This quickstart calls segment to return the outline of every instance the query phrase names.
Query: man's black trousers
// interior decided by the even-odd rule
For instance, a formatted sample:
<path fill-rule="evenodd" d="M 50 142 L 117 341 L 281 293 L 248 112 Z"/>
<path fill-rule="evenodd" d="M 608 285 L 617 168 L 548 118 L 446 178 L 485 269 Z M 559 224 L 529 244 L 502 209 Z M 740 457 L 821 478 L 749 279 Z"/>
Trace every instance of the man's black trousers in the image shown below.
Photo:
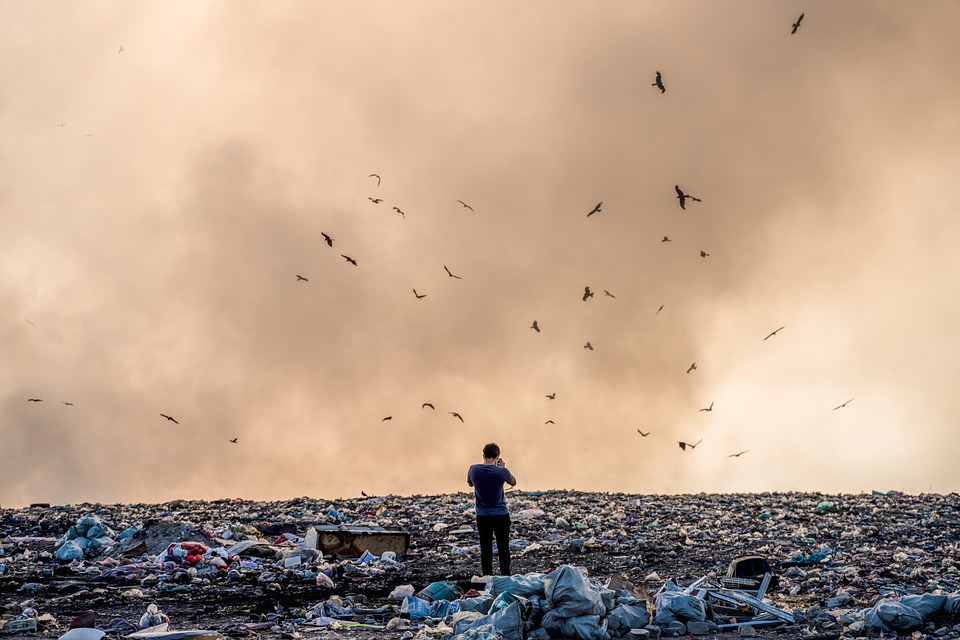
<path fill-rule="evenodd" d="M 481 556 L 481 564 L 483 575 L 493 575 L 492 560 L 492 549 L 493 537 L 495 536 L 497 541 L 500 575 L 510 575 L 510 551 L 509 547 L 510 515 L 503 515 L 489 516 L 477 515 L 477 525 L 480 542 Z"/>

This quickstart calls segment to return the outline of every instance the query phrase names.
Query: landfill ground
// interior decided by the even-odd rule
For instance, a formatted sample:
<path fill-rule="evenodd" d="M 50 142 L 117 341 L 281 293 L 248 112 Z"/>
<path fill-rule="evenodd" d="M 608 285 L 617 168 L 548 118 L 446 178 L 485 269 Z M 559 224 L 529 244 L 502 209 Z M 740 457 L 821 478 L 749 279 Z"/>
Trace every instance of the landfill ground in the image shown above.
<path fill-rule="evenodd" d="M 347 618 L 325 628 L 304 623 L 305 613 L 324 602 L 352 603 L 369 612 L 390 604 L 399 612 L 400 600 L 387 598 L 397 586 L 412 585 L 417 592 L 436 581 L 450 581 L 467 588 L 480 571 L 471 493 L 428 496 L 385 496 L 330 500 L 307 498 L 270 502 L 230 500 L 114 505 L 84 504 L 0 510 L 0 618 L 8 620 L 33 615 L 38 621 L 36 632 L 0 634 L 0 638 L 60 638 L 75 617 L 90 609 L 96 613 L 96 626 L 119 638 L 132 631 L 117 620 L 136 625 L 151 602 L 170 618 L 169 630 L 209 629 L 230 637 L 293 638 L 399 638 L 408 630 L 421 636 L 439 637 L 444 627 L 438 620 L 433 629 L 417 621 L 407 628 L 380 628 L 399 614 L 390 611 L 358 614 L 354 620 L 370 627 L 351 626 Z M 725 575 L 732 558 L 757 554 L 771 563 L 778 583 L 765 594 L 769 603 L 787 612 L 818 607 L 835 614 L 870 607 L 880 599 L 909 594 L 958 592 L 960 517 L 957 494 L 906 495 L 895 492 L 848 495 L 796 493 L 668 495 L 636 495 L 563 491 L 533 492 L 510 491 L 507 495 L 512 517 L 512 574 L 546 572 L 565 564 L 582 567 L 600 584 L 620 574 L 652 594 L 668 579 L 682 587 L 707 574 Z M 277 540 L 283 532 L 302 539 L 314 525 L 398 527 L 410 533 L 410 551 L 396 563 L 357 563 L 355 558 L 324 557 L 287 569 L 279 559 L 300 548 L 295 541 Z M 194 541 L 213 549 L 260 538 L 256 556 L 229 559 L 230 566 L 200 570 L 157 564 L 154 557 L 173 542 Z M 57 560 L 58 542 L 84 515 L 96 514 L 114 536 L 134 526 L 138 532 L 77 560 Z M 758 638 L 828 638 L 872 635 L 841 624 L 826 627 L 798 624 L 755 629 Z M 913 637 L 960 638 L 960 620 L 930 622 Z M 334 586 L 318 585 L 317 571 L 326 571 Z M 735 628 L 710 636 L 729 639 L 741 635 Z"/>

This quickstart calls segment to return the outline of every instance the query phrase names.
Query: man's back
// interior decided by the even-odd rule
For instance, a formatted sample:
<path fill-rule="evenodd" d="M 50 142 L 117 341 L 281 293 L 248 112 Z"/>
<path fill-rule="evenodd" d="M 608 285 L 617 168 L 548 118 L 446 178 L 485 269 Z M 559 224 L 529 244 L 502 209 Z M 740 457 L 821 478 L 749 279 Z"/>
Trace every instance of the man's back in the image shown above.
<path fill-rule="evenodd" d="M 470 467 L 467 477 L 468 484 L 474 487 L 476 500 L 476 515 L 504 515 L 508 514 L 503 488 L 504 483 L 516 484 L 516 480 L 507 468 L 493 464 L 475 464 Z"/>

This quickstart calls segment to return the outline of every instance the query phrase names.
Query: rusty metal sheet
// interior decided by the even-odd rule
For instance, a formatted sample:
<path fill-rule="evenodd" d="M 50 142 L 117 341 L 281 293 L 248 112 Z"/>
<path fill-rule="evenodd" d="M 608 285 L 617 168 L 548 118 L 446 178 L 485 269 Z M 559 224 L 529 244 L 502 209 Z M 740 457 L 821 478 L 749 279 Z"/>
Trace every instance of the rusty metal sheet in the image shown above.
<path fill-rule="evenodd" d="M 388 551 L 393 552 L 399 557 L 405 555 L 409 547 L 410 537 L 409 532 L 398 530 L 389 530 L 378 527 L 348 527 L 341 525 L 319 525 L 308 530 L 305 540 L 307 548 L 319 549 L 322 553 L 344 557 L 359 557 L 366 551 L 378 556 Z"/>

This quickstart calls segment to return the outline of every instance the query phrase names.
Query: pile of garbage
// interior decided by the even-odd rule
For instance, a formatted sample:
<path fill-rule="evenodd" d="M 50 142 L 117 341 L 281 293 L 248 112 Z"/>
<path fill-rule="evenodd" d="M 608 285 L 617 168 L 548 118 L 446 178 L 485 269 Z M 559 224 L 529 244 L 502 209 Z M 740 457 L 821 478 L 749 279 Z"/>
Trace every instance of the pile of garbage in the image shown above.
<path fill-rule="evenodd" d="M 96 514 L 88 514 L 78 519 L 75 525 L 71 526 L 64 535 L 57 542 L 58 548 L 55 555 L 58 560 L 76 560 L 85 557 L 88 553 L 94 554 L 113 545 L 117 537 L 116 533 L 109 527 L 105 525 Z"/>
<path fill-rule="evenodd" d="M 172 629 L 212 629 L 227 635 L 289 636 L 304 628 L 363 636 L 397 632 L 480 638 L 495 621 L 519 616 L 523 637 L 614 637 L 628 629 L 636 635 L 751 633 L 777 626 L 777 634 L 887 634 L 905 629 L 946 638 L 958 637 L 956 594 L 960 589 L 960 517 L 957 494 L 912 496 L 894 492 L 853 495 L 787 493 L 655 496 L 599 493 L 510 491 L 506 495 L 513 523 L 510 544 L 516 577 L 478 576 L 479 556 L 472 495 L 384 496 L 330 500 L 303 498 L 272 503 L 239 499 L 128 505 L 81 504 L 0 510 L 0 633 L 30 633 L 56 638 L 80 611 L 95 609 L 102 630 L 118 619 L 110 634 L 137 626 L 151 603 L 169 617 Z M 731 560 L 751 557 L 768 562 L 747 575 L 729 575 Z M 572 606 L 555 590 L 569 582 L 578 584 Z"/>

